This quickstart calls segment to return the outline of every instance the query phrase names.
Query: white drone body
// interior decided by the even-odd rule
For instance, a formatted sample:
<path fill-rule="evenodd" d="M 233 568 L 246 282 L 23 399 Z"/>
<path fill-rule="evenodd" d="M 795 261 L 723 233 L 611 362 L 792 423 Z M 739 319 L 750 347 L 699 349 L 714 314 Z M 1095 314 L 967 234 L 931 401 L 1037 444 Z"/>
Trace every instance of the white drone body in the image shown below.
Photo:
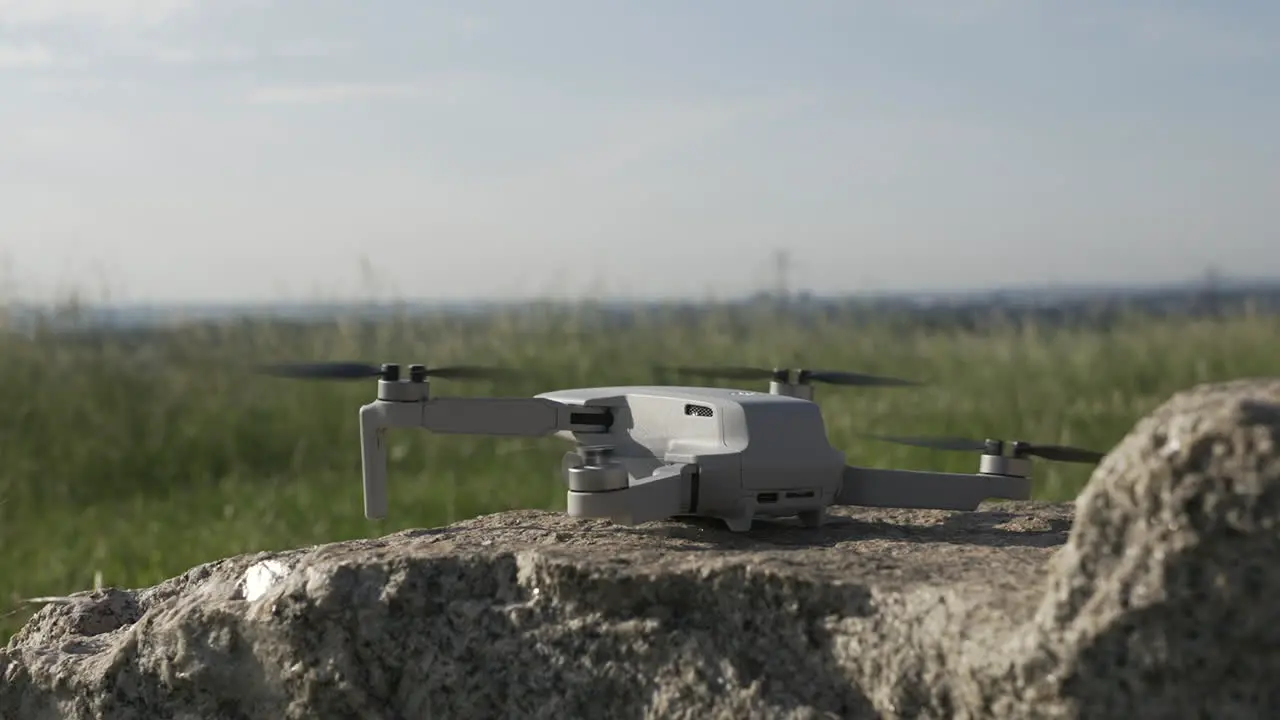
<path fill-rule="evenodd" d="M 845 454 L 830 445 L 820 407 L 813 401 L 811 385 L 774 380 L 768 392 L 703 387 L 629 386 L 559 390 L 525 398 L 431 397 L 424 366 L 410 366 L 409 378 L 400 378 L 398 366 L 383 365 L 376 400 L 360 408 L 365 515 L 373 520 L 388 515 L 385 431 L 396 428 L 419 428 L 434 432 L 533 437 L 555 435 L 576 443 L 564 457 L 561 470 L 567 487 L 569 515 L 633 524 L 682 516 L 721 518 L 732 531 L 749 531 L 754 518 L 796 516 L 804 526 L 819 526 L 831 505 L 974 510 L 986 498 L 1027 499 L 1031 496 L 1030 459 L 1017 448 L 1031 446 L 1013 442 L 1014 454 L 1005 455 L 1003 442 L 986 440 L 975 474 L 856 467 L 845 463 Z"/>

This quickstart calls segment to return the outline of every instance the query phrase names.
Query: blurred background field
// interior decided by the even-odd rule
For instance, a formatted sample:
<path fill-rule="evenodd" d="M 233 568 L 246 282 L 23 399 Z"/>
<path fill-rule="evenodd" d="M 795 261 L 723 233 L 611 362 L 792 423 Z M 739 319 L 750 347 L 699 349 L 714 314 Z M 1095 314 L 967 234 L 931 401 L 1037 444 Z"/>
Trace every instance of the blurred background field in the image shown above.
<path fill-rule="evenodd" d="M 1070 323 L 1025 318 L 930 322 L 914 316 L 833 310 L 800 312 L 759 304 L 698 310 L 657 308 L 622 316 L 597 307 L 538 307 L 470 314 L 400 314 L 369 320 L 227 320 L 127 330 L 32 322 L 10 326 L 0 351 L 0 594 L 9 613 L 0 624 L 7 636 L 29 613 L 21 599 L 74 592 L 94 585 L 142 586 L 230 554 L 377 535 L 513 508 L 563 508 L 564 490 L 556 470 L 566 444 L 558 439 L 515 440 L 402 432 L 391 435 L 391 516 L 378 523 L 362 518 L 356 409 L 373 397 L 372 383 L 309 383 L 254 376 L 248 369 L 255 363 L 288 360 L 346 360 L 494 364 L 521 370 L 523 378 L 501 383 L 434 383 L 436 394 L 530 394 L 561 387 L 654 382 L 653 364 L 804 365 L 894 375 L 928 382 L 925 388 L 820 388 L 831 441 L 858 464 L 970 471 L 973 457 L 860 440 L 862 432 L 996 436 L 1108 449 L 1142 416 L 1171 393 L 1199 382 L 1273 374 L 1280 363 L 1280 318 L 1246 309 L 1210 315 L 1119 313 L 1102 322 Z M 1089 478 L 1089 466 L 1039 463 L 1036 495 L 1045 499 L 1070 499 Z"/>

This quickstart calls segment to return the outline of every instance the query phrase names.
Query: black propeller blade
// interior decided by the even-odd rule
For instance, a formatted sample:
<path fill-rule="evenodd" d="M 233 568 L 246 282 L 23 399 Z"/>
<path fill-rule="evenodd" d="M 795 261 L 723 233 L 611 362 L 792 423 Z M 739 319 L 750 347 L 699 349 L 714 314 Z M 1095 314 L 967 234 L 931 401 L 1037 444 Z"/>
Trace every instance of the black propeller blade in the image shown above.
<path fill-rule="evenodd" d="M 1105 457 L 1105 453 L 1071 446 L 1035 444 L 1022 442 L 1023 443 L 1015 443 L 1014 452 L 1039 457 L 1046 460 L 1062 462 L 1091 464 L 1099 462 Z"/>
<path fill-rule="evenodd" d="M 427 368 L 425 372 L 426 376 L 447 379 L 459 380 L 474 379 L 503 379 L 515 377 L 518 373 L 513 370 L 503 368 L 474 366 L 444 366 L 435 368 Z"/>
<path fill-rule="evenodd" d="M 789 382 L 793 371 L 786 368 L 769 369 L 750 367 L 726 366 L 724 367 L 679 367 L 658 369 L 679 374 L 718 379 L 737 380 L 772 380 L 780 382 Z M 817 382 L 835 385 L 872 387 L 879 386 L 915 386 L 920 383 L 901 379 L 849 372 L 799 369 L 794 372 L 797 384 Z"/>
<path fill-rule="evenodd" d="M 818 382 L 835 385 L 850 386 L 917 386 L 921 383 L 902 379 L 839 371 L 807 370 L 797 370 L 797 382 L 801 384 L 808 382 Z"/>
<path fill-rule="evenodd" d="M 296 363 L 279 364 L 260 367 L 259 371 L 272 376 L 300 379 L 335 380 L 353 380 L 380 377 L 386 379 L 398 378 L 400 369 L 398 365 L 380 366 L 356 362 Z M 472 366 L 448 366 L 421 369 L 422 376 L 456 380 L 473 379 L 493 379 L 509 377 L 515 374 L 507 369 Z M 407 367 L 411 377 L 418 366 L 411 366 Z"/>
<path fill-rule="evenodd" d="M 1058 445 L 1038 444 L 1021 441 L 1015 441 L 1010 444 L 1015 457 L 1033 456 L 1052 461 L 1078 463 L 1098 463 L 1106 454 L 1087 449 Z M 866 435 L 867 437 L 887 442 L 924 448 L 951 451 L 982 452 L 993 446 L 999 447 L 1003 445 L 1000 441 L 984 440 L 983 441 L 956 437 L 894 436 Z"/>

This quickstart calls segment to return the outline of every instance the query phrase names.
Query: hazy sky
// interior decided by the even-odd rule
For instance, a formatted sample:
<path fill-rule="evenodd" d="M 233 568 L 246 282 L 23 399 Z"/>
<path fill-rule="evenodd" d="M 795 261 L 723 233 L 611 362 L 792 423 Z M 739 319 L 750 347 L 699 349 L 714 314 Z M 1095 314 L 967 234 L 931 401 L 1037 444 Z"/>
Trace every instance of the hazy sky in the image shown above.
<path fill-rule="evenodd" d="M 790 0 L 536 0 L 0 0 L 0 250 L 5 294 L 41 298 L 74 286 L 121 300 L 245 300 L 382 295 L 422 298 L 602 293 L 633 296 L 737 294 L 772 282 L 771 252 L 790 251 L 792 285 L 822 291 L 971 288 L 1054 282 L 1152 282 L 1196 277 L 1210 264 L 1231 275 L 1280 274 L 1280 3 L 1272 1 Z"/>

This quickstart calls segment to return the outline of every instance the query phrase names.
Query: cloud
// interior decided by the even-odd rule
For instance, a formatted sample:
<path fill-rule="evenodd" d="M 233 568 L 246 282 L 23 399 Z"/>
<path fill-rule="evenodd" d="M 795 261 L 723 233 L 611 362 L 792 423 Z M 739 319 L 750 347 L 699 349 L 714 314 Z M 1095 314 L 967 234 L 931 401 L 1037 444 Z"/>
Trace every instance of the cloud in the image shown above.
<path fill-rule="evenodd" d="M 287 42 L 275 47 L 255 48 L 238 45 L 203 45 L 199 44 L 175 45 L 149 42 L 131 43 L 102 48 L 82 54 L 71 55 L 46 43 L 29 41 L 21 43 L 0 43 L 0 72 L 7 71 L 41 72 L 51 70 L 88 69 L 108 63 L 119 63 L 167 66 L 186 66 L 243 65 L 265 59 L 277 59 L 289 61 L 304 61 L 337 56 L 347 49 L 345 45 L 315 41 Z"/>
<path fill-rule="evenodd" d="M 307 40 L 286 42 L 274 50 L 273 54 L 277 57 L 287 59 L 307 59 L 332 57 L 350 52 L 352 48 L 350 43 L 311 39 Z"/>
<path fill-rule="evenodd" d="M 203 45 L 195 44 L 177 45 L 141 44 L 118 55 L 126 59 L 165 65 L 233 64 L 241 64 L 263 59 L 304 60 L 334 57 L 349 51 L 348 44 L 316 40 L 284 41 L 272 46 L 256 48 L 239 45 Z"/>
<path fill-rule="evenodd" d="M 679 161 L 686 150 L 696 148 L 706 140 L 734 133 L 755 123 L 775 121 L 779 117 L 801 111 L 815 100 L 815 96 L 806 90 L 790 90 L 756 97 L 684 100 L 648 105 L 632 105 L 616 107 L 593 123 L 598 133 L 589 145 L 552 163 L 533 168 L 531 172 L 508 175 L 495 193 L 513 199 L 536 212 L 572 196 L 570 189 L 590 190 L 605 187 L 622 187 L 621 182 L 645 174 L 643 165 L 656 159 L 663 168 Z"/>
<path fill-rule="evenodd" d="M 158 65 L 162 66 L 243 65 L 261 60 L 308 61 L 351 53 L 352 41 L 306 33 L 292 37 L 288 31 L 261 36 L 260 42 L 245 43 L 243 33 L 227 35 L 224 20 L 239 28 L 272 19 L 263 13 L 281 0 L 0 0 L 0 70 L 38 70 L 75 68 L 87 71 L 105 65 Z M 295 10 L 304 9 L 300 2 Z"/>
<path fill-rule="evenodd" d="M 10 71 L 15 72 L 34 73 L 39 77 L 48 77 L 46 71 L 83 68 L 90 61 L 85 56 L 68 54 L 60 51 L 49 45 L 38 42 L 10 43 L 0 42 L 0 72 Z"/>
<path fill-rule="evenodd" d="M 172 30 L 172 23 L 206 10 L 258 8 L 274 0 L 184 0 L 0 0 L 0 34 L 9 39 L 9 43 L 0 42 L 0 69 L 29 71 L 88 67 L 114 61 L 180 64 L 244 62 L 265 54 L 234 46 L 208 46 L 197 41 L 184 43 Z M 157 31 L 165 32 L 162 40 Z M 284 53 L 268 53 L 281 57 Z M 64 31 L 71 31 L 70 40 Z"/>
<path fill-rule="evenodd" d="M 111 27 L 153 27 L 168 21 L 176 16 L 195 11 L 201 0 L 0 0 L 0 27 L 39 27 L 86 24 Z"/>
<path fill-rule="evenodd" d="M 128 54 L 129 58 L 164 65 L 231 64 L 250 62 L 261 54 L 243 46 L 199 47 L 172 47 L 156 46 Z"/>
<path fill-rule="evenodd" d="M 88 74 L 78 74 L 68 75 L 63 74 L 54 76 L 42 75 L 31 79 L 25 86 L 29 90 L 36 93 L 47 94 L 76 93 L 81 94 L 112 91 L 116 92 L 136 90 L 139 86 L 137 81 L 129 78 L 111 77 L 111 78 Z"/>
<path fill-rule="evenodd" d="M 28 42 L 24 43 L 0 43 L 0 71 L 14 71 L 37 72 L 52 70 L 85 70 L 107 63 L 120 62 L 175 66 L 244 64 L 265 57 L 299 58 L 315 56 L 295 55 L 282 51 L 263 52 L 240 46 L 215 46 L 211 47 L 189 46 L 146 45 L 98 51 L 83 55 L 69 55 L 45 43 Z"/>
<path fill-rule="evenodd" d="M 260 86 L 250 91 L 247 98 L 252 105 L 303 105 L 334 104 L 383 99 L 401 99 L 425 97 L 436 103 L 446 104 L 479 99 L 495 87 L 496 79 L 483 73 L 444 73 L 435 77 L 405 81 L 325 82 Z"/>
<path fill-rule="evenodd" d="M 249 101 L 254 104 L 272 105 L 293 104 L 330 104 L 382 98 L 401 98 L 415 96 L 423 92 L 424 87 L 415 83 L 339 83 L 300 85 L 266 86 L 255 89 L 249 94 Z"/>
<path fill-rule="evenodd" d="M 58 57 L 48 46 L 37 43 L 26 43 L 24 44 L 0 44 L 0 70 L 23 70 L 46 69 L 58 65 Z"/>

